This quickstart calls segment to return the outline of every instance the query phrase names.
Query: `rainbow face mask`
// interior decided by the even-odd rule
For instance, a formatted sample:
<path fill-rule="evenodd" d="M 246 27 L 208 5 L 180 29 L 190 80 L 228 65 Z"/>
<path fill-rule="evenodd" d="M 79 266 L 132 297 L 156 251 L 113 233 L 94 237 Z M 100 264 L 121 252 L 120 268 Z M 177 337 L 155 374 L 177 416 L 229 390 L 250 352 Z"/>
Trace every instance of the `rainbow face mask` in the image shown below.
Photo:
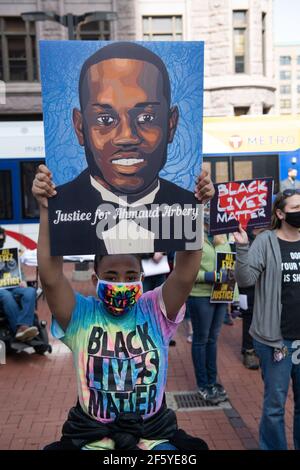
<path fill-rule="evenodd" d="M 133 308 L 137 301 L 141 296 L 143 292 L 143 286 L 141 281 L 121 283 L 110 282 L 98 279 L 96 291 L 99 298 L 103 303 L 107 310 L 113 315 L 118 316 L 125 314 Z"/>

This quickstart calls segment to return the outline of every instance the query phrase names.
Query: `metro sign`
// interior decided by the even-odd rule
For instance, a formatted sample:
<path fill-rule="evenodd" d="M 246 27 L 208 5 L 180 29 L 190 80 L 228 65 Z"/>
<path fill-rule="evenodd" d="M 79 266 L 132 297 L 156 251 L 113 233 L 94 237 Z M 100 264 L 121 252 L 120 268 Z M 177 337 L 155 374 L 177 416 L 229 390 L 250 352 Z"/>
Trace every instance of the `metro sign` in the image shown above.
<path fill-rule="evenodd" d="M 229 138 L 229 142 L 231 146 L 233 149 L 237 149 L 240 148 L 243 142 L 243 140 L 241 136 L 237 135 L 233 135 Z"/>

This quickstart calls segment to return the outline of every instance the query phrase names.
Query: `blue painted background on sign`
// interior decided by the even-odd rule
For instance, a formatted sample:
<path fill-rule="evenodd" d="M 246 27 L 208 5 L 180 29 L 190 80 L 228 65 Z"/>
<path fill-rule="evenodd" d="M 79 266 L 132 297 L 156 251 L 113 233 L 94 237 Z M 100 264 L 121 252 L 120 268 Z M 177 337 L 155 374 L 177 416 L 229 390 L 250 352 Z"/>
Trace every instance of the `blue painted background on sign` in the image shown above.
<path fill-rule="evenodd" d="M 79 107 L 78 86 L 80 71 L 84 61 L 99 49 L 109 44 L 109 41 L 40 41 L 40 55 L 46 158 L 47 165 L 53 173 L 54 181 L 57 185 L 65 183 L 73 179 L 87 167 L 84 150 L 78 143 L 72 123 L 72 111 L 74 107 Z M 171 85 L 171 105 L 177 104 L 179 111 L 179 121 L 173 142 L 168 147 L 168 160 L 161 172 L 160 176 L 190 190 L 194 190 L 194 181 L 200 170 L 202 158 L 202 127 L 203 105 L 203 64 L 204 42 L 137 42 L 148 48 L 161 57 L 165 64 L 169 73 Z"/>

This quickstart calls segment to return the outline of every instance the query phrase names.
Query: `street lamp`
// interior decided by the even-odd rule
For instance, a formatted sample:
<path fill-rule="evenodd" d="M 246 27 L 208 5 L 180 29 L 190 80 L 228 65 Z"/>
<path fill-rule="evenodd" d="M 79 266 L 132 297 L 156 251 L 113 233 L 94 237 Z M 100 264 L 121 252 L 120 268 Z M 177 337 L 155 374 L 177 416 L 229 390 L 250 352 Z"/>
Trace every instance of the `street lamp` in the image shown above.
<path fill-rule="evenodd" d="M 61 16 L 53 12 L 34 11 L 36 12 L 27 12 L 21 13 L 21 16 L 24 21 L 53 21 L 59 23 L 64 26 L 68 27 L 68 39 L 72 40 L 76 38 L 74 32 L 79 24 L 84 22 L 86 23 L 94 21 L 102 21 L 100 20 L 112 21 L 117 19 L 117 14 L 114 12 L 104 12 L 98 11 L 92 12 L 88 12 L 81 15 L 74 15 L 70 13 Z"/>

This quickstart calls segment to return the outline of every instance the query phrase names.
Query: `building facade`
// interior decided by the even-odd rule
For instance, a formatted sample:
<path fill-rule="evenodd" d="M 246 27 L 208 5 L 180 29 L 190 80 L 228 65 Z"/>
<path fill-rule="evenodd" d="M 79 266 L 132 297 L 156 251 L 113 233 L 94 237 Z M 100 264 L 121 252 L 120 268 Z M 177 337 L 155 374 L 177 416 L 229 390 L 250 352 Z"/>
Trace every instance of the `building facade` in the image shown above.
<path fill-rule="evenodd" d="M 38 39 L 62 40 L 68 38 L 68 29 L 54 21 L 24 21 L 20 13 L 42 11 L 63 16 L 67 14 L 82 15 L 87 12 L 100 11 L 104 12 L 103 19 L 79 24 L 76 30 L 76 39 L 87 40 L 99 39 L 108 40 L 205 40 L 204 115 L 215 116 L 273 113 L 275 101 L 275 84 L 273 76 L 272 13 L 272 0 L 65 0 L 0 0 L 0 31 L 1 37 L 0 78 L 6 89 L 6 100 L 0 104 L 0 116 L 1 120 L 18 119 L 42 119 L 41 90 L 39 79 L 39 62 Z M 112 22 L 108 13 L 115 13 L 118 18 Z"/>
<path fill-rule="evenodd" d="M 276 100 L 275 111 L 279 114 L 300 114 L 300 42 L 299 44 L 287 45 L 275 45 L 274 50 L 274 64 L 276 87 Z"/>

